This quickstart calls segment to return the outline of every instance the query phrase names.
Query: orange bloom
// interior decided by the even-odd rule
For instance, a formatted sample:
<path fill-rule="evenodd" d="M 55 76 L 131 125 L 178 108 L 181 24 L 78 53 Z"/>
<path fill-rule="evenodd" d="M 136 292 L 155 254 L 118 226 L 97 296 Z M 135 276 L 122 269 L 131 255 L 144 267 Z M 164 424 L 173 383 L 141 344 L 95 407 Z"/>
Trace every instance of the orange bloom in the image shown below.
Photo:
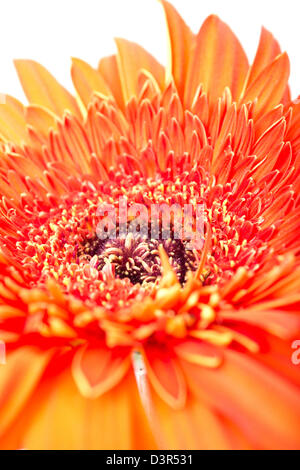
<path fill-rule="evenodd" d="M 242 47 L 228 26 L 215 16 L 209 16 L 195 36 L 169 3 L 162 0 L 168 27 L 170 50 L 166 70 L 139 45 L 117 38 L 117 54 L 101 59 L 97 71 L 81 60 L 74 58 L 71 72 L 77 95 L 75 99 L 37 62 L 17 59 L 16 68 L 30 105 L 24 106 L 9 95 L 0 107 L 1 196 L 0 231 L 0 339 L 6 343 L 6 365 L 0 365 L 0 444 L 1 448 L 52 449 L 115 449 L 164 448 L 184 449 L 235 448 L 300 448 L 300 369 L 291 362 L 291 342 L 300 335 L 300 268 L 299 264 L 300 196 L 300 101 L 291 102 L 288 85 L 289 59 L 269 32 L 263 28 L 254 64 L 250 67 Z M 117 204 L 120 196 L 125 196 L 129 204 L 141 203 L 148 207 L 154 203 L 205 204 L 205 243 L 201 250 L 188 253 L 184 241 L 164 243 L 131 239 L 100 242 L 95 234 L 98 204 Z"/>

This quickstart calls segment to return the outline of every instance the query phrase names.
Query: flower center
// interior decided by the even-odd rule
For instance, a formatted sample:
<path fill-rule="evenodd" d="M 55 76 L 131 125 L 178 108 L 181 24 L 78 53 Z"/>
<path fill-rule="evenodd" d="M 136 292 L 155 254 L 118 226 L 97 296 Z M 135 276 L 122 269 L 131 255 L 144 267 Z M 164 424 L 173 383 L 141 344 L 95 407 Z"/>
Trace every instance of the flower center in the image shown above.
<path fill-rule="evenodd" d="M 88 258 L 93 267 L 101 271 L 106 266 L 112 266 L 115 276 L 121 279 L 128 278 L 132 284 L 145 284 L 157 281 L 161 275 L 161 263 L 158 249 L 161 244 L 168 255 L 171 264 L 181 284 L 185 283 L 187 271 L 195 270 L 196 256 L 192 250 L 187 249 L 187 242 L 183 240 L 171 238 L 166 240 L 146 238 L 130 233 L 124 238 L 118 238 L 114 239 L 100 240 L 97 236 L 86 240 L 83 245 L 82 251 Z"/>
<path fill-rule="evenodd" d="M 204 226 L 210 225 L 212 235 L 202 273 L 199 279 L 204 285 L 219 285 L 231 278 L 240 266 L 253 270 L 257 270 L 264 258 L 272 231 L 260 226 L 263 219 L 251 214 L 257 206 L 254 193 L 239 199 L 236 195 L 234 183 L 221 186 L 213 186 L 206 180 L 195 182 L 195 175 L 185 174 L 173 181 L 165 181 L 161 179 L 142 179 L 140 174 L 126 175 L 116 173 L 110 175 L 110 181 L 93 183 L 83 180 L 72 186 L 68 193 L 55 197 L 49 193 L 46 200 L 24 196 L 22 200 L 24 210 L 16 212 L 15 207 L 6 210 L 11 229 L 8 234 L 1 238 L 3 247 L 14 261 L 14 266 L 21 272 L 27 287 L 43 288 L 51 278 L 59 284 L 63 292 L 82 300 L 89 306 L 101 305 L 110 310 L 116 310 L 116 305 L 129 306 L 140 296 L 145 295 L 157 285 L 162 275 L 161 261 L 158 252 L 161 244 L 181 285 L 186 284 L 188 273 L 197 270 L 203 249 L 188 249 L 186 237 L 177 238 L 171 224 L 168 236 L 162 236 L 162 230 L 154 238 L 151 232 L 140 236 L 123 235 L 116 233 L 115 238 L 101 239 L 96 236 L 99 217 L 97 210 L 101 205 L 110 204 L 114 207 L 119 207 L 119 198 L 125 195 L 129 204 L 142 204 L 150 210 L 152 204 L 181 205 L 190 204 L 194 206 L 205 203 L 205 217 Z M 243 201 L 247 197 L 247 204 Z"/>

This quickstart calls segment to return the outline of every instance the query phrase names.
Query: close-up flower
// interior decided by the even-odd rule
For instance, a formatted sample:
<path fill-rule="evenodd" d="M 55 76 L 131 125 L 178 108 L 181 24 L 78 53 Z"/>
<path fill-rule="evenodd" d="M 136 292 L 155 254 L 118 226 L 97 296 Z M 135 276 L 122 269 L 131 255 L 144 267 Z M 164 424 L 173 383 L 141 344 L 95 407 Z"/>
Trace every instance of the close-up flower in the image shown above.
<path fill-rule="evenodd" d="M 7 95 L 0 107 L 0 340 L 5 344 L 6 362 L 0 365 L 0 449 L 300 449 L 300 368 L 291 361 L 293 341 L 300 339 L 300 100 L 292 100 L 289 87 L 290 60 L 271 33 L 263 27 L 252 66 L 233 31 L 214 14 L 208 17 L 195 35 L 170 3 L 161 1 L 167 24 L 168 62 L 165 68 L 140 45 L 124 39 L 116 38 L 116 54 L 101 59 L 97 69 L 77 57 L 72 59 L 73 94 L 62 86 L 42 65 L 32 60 L 15 59 L 15 66 L 29 104 Z M 99 208 L 115 208 L 118 217 L 121 199 L 129 207 L 143 207 L 149 212 L 154 205 L 203 208 L 201 243 L 191 248 L 183 235 L 179 240 L 171 223 L 168 239 L 161 236 L 123 234 L 117 222 L 116 236 L 100 239 L 97 228 L 102 220 Z M 199 227 L 192 222 L 192 231 L 197 232 Z"/>

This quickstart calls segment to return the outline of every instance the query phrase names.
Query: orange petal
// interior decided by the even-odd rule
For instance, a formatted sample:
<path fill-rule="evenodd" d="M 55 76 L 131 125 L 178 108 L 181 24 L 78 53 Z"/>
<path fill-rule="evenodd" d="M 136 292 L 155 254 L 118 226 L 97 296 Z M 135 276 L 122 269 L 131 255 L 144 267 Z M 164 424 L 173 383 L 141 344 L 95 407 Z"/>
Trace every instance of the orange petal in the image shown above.
<path fill-rule="evenodd" d="M 72 365 L 72 371 L 74 379 L 82 395 L 89 398 L 96 398 L 117 385 L 128 371 L 130 363 L 127 349 L 122 350 L 119 348 L 112 350 L 101 346 L 93 348 L 84 346 L 78 350 L 74 357 Z"/>
<path fill-rule="evenodd" d="M 187 361 L 201 366 L 214 368 L 219 366 L 222 362 L 222 356 L 218 350 L 218 349 L 204 342 L 197 341 L 193 340 L 185 340 L 184 342 L 180 343 L 175 347 L 175 351 L 178 356 L 183 359 Z"/>
<path fill-rule="evenodd" d="M 185 23 L 174 7 L 169 2 L 162 0 L 161 1 L 165 14 L 167 23 L 169 39 L 169 61 L 166 73 L 166 81 L 169 82 L 173 76 L 179 95 L 183 100 L 188 67 L 192 53 L 195 40 L 195 36 L 190 29 Z"/>
<path fill-rule="evenodd" d="M 259 159 L 263 159 L 275 146 L 282 143 L 284 136 L 286 128 L 286 122 L 284 118 L 282 118 L 276 122 L 268 128 L 258 140 L 252 150 L 253 155 L 256 155 Z"/>
<path fill-rule="evenodd" d="M 19 145 L 23 142 L 28 141 L 28 136 L 26 128 L 26 122 L 24 114 L 24 107 L 19 101 L 12 97 L 5 95 L 5 103 L 0 104 L 0 135 L 3 140 L 7 141 L 11 141 Z"/>
<path fill-rule="evenodd" d="M 296 333 L 300 331 L 300 319 L 298 315 L 285 311 L 269 310 L 262 308 L 261 310 L 253 308 L 254 309 L 242 310 L 237 313 L 225 313 L 221 315 L 224 320 L 239 322 L 243 322 L 263 328 L 265 331 L 282 338 L 287 339 L 291 339 Z"/>
<path fill-rule="evenodd" d="M 272 34 L 266 29 L 262 27 L 259 44 L 254 61 L 249 71 L 249 75 L 247 81 L 247 86 L 251 85 L 260 74 L 266 66 L 270 64 L 281 52 L 280 47 L 278 43 Z"/>
<path fill-rule="evenodd" d="M 56 116 L 47 109 L 37 105 L 31 105 L 25 108 L 25 112 L 26 122 L 37 130 L 43 133 L 44 136 L 47 136 L 51 128 L 56 130 L 57 124 Z"/>
<path fill-rule="evenodd" d="M 296 156 L 296 154 L 299 149 L 300 145 L 300 137 L 299 133 L 300 121 L 300 96 L 298 99 L 288 105 L 292 108 L 292 120 L 289 128 L 287 133 L 286 140 L 290 140 L 293 150 Z"/>
<path fill-rule="evenodd" d="M 100 60 L 98 67 L 99 72 L 100 72 L 112 93 L 117 103 L 122 110 L 124 107 L 124 102 L 121 83 L 118 68 L 116 56 L 112 54 L 112 56 L 105 57 Z"/>
<path fill-rule="evenodd" d="M 64 449 L 76 450 L 85 449 L 136 449 L 147 448 L 155 449 L 156 445 L 140 402 L 136 384 L 132 373 L 128 374 L 126 378 L 113 389 L 96 399 L 87 399 L 80 394 L 67 367 L 63 372 L 42 383 L 25 412 L 20 416 L 17 424 L 6 437 L 6 447 L 16 445 L 16 435 L 20 448 L 49 450 Z"/>
<path fill-rule="evenodd" d="M 29 347 L 22 347 L 13 352 L 7 354 L 6 365 L 0 365 L 0 435 L 2 435 L 8 427 L 18 415 L 33 392 L 45 368 L 49 361 L 49 355 Z"/>
<path fill-rule="evenodd" d="M 268 129 L 283 116 L 283 107 L 282 103 L 271 110 L 257 121 L 254 123 L 255 135 L 256 140 L 258 140 L 264 133 L 267 129 Z"/>
<path fill-rule="evenodd" d="M 202 401 L 194 396 L 193 394 L 189 393 L 186 405 L 183 409 L 175 410 L 169 406 L 157 395 L 153 393 L 153 407 L 156 413 L 156 419 L 153 428 L 154 435 L 157 436 L 160 448 L 167 449 L 195 449 L 199 450 L 218 449 L 227 449 L 231 447 L 231 440 L 227 436 L 228 432 L 217 414 L 208 406 Z"/>
<path fill-rule="evenodd" d="M 283 377 L 289 380 L 300 387 L 300 378 L 299 367 L 295 367 L 291 359 L 291 355 L 293 351 L 291 347 L 292 341 L 285 341 L 272 335 L 266 335 L 264 332 L 264 336 L 267 336 L 268 354 L 262 351 L 258 354 L 256 354 L 254 358 L 260 362 L 266 364 Z"/>
<path fill-rule="evenodd" d="M 289 87 L 288 84 L 283 95 L 282 100 L 281 100 L 283 105 L 289 105 L 289 104 L 291 101 L 291 92 Z"/>
<path fill-rule="evenodd" d="M 224 23 L 215 15 L 210 15 L 203 24 L 196 38 L 196 44 L 187 79 L 185 98 L 186 105 L 191 106 L 194 96 L 199 85 L 203 84 L 204 92 L 208 93 L 209 99 L 211 104 L 215 103 L 218 98 L 222 96 L 225 86 L 230 88 L 233 100 L 237 100 L 241 94 L 249 67 L 247 58 L 238 40 L 228 26 Z"/>
<path fill-rule="evenodd" d="M 164 69 L 161 64 L 159 64 L 155 58 L 139 45 L 124 39 L 116 38 L 116 44 L 118 49 L 117 60 L 122 89 L 125 102 L 129 101 L 130 98 L 137 95 L 137 89 L 139 72 L 144 69 L 152 74 L 161 90 L 164 85 Z"/>
<path fill-rule="evenodd" d="M 76 89 L 83 103 L 86 107 L 90 101 L 93 92 L 98 92 L 107 96 L 112 94 L 111 93 L 108 86 L 103 78 L 99 72 L 91 67 L 91 66 L 82 60 L 76 58 L 72 58 L 72 64 L 71 73 L 73 82 Z"/>
<path fill-rule="evenodd" d="M 287 381 L 267 367 L 261 364 L 249 355 L 231 350 L 227 350 L 222 368 L 214 369 L 199 368 L 194 365 L 184 361 L 182 365 L 189 384 L 196 395 L 215 408 L 217 412 L 229 419 L 246 435 L 255 448 L 272 449 L 287 449 L 300 447 L 300 417 L 299 388 Z"/>
<path fill-rule="evenodd" d="M 36 62 L 31 60 L 15 60 L 14 62 L 24 91 L 30 103 L 40 105 L 48 109 L 60 117 L 66 109 L 75 115 L 80 116 L 80 112 L 75 99 L 65 88 L 60 85 L 57 81 L 43 66 Z"/>
<path fill-rule="evenodd" d="M 259 44 L 255 58 L 253 63 L 249 71 L 248 79 L 245 84 L 245 88 L 250 86 L 266 66 L 270 64 L 281 52 L 280 46 L 277 41 L 271 33 L 266 29 L 262 27 Z M 290 91 L 287 85 L 281 100 L 283 104 L 288 104 L 291 98 L 290 95 Z"/>
<path fill-rule="evenodd" d="M 254 110 L 254 116 L 257 118 L 279 104 L 285 91 L 288 81 L 290 70 L 289 59 L 286 53 L 283 53 L 276 58 L 273 62 L 263 69 L 263 70 L 258 76 L 247 88 L 243 96 L 241 103 L 246 103 L 250 101 L 258 100 Z"/>
<path fill-rule="evenodd" d="M 186 387 L 184 378 L 176 360 L 170 357 L 170 352 L 162 348 L 148 346 L 145 350 L 144 356 L 148 375 L 149 373 L 149 379 L 155 390 L 164 401 L 170 406 L 175 409 L 179 409 L 184 406 L 186 399 Z"/>

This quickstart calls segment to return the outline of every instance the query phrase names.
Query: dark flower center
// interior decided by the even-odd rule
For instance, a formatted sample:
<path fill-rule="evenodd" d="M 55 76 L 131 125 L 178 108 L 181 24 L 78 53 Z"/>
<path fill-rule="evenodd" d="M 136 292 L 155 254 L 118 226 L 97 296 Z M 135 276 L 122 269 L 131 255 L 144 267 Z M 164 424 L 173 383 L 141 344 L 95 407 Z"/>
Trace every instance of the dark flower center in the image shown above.
<path fill-rule="evenodd" d="M 114 270 L 115 276 L 122 279 L 127 278 L 134 284 L 154 283 L 161 275 L 161 265 L 158 248 L 162 245 L 168 256 L 171 264 L 178 277 L 179 281 L 184 284 L 186 277 L 188 271 L 192 271 L 196 269 L 196 256 L 194 252 L 187 248 L 187 242 L 183 240 L 173 238 L 163 239 L 155 239 L 147 238 L 134 234 L 130 233 L 124 238 L 119 238 L 102 240 L 95 236 L 86 240 L 82 245 L 81 254 L 88 256 L 92 264 L 96 269 L 101 270 L 108 264 L 112 265 Z"/>

